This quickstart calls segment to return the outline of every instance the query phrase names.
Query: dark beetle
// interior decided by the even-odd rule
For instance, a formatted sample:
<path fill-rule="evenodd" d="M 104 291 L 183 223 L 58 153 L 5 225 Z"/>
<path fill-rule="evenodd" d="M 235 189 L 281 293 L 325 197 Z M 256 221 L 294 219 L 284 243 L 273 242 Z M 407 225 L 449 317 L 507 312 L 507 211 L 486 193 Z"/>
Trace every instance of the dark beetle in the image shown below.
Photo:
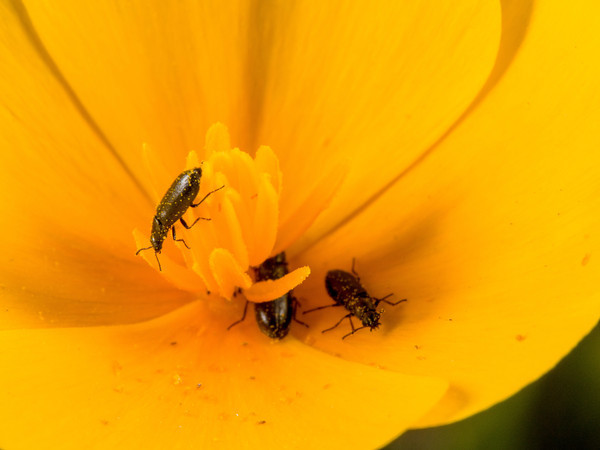
<path fill-rule="evenodd" d="M 352 331 L 344 336 L 343 339 L 359 330 L 363 328 L 377 329 L 380 325 L 380 316 L 382 311 L 377 311 L 378 304 L 383 302 L 394 306 L 407 300 L 405 299 L 393 303 L 386 300 L 392 293 L 382 298 L 377 298 L 370 296 L 360 282 L 360 278 L 354 269 L 354 259 L 351 273 L 341 270 L 332 270 L 328 272 L 325 279 L 325 283 L 328 294 L 336 303 L 332 305 L 327 305 L 311 309 L 304 312 L 304 314 L 314 311 L 330 307 L 344 306 L 349 312 L 332 327 L 322 331 L 324 332 L 329 331 L 337 327 L 344 319 L 348 318 Z M 358 318 L 362 323 L 363 327 L 355 328 L 352 321 L 352 317 Z"/>
<path fill-rule="evenodd" d="M 295 318 L 295 314 L 297 301 L 290 290 L 289 292 L 278 298 L 271 301 L 254 304 L 256 321 L 260 330 L 269 337 L 275 339 L 282 339 L 288 334 L 292 319 L 306 326 L 307 325 Z M 254 268 L 256 281 L 275 280 L 284 277 L 288 272 L 287 262 L 284 251 L 275 256 L 266 260 L 258 267 Z M 242 318 L 229 326 L 228 329 L 239 323 L 245 319 L 248 304 L 247 300 Z"/>
<path fill-rule="evenodd" d="M 292 318 L 294 319 L 297 301 L 290 290 L 289 292 L 278 298 L 272 301 L 254 304 L 256 321 L 260 330 L 266 335 L 274 339 L 281 339 L 288 334 Z M 288 272 L 288 268 L 285 253 L 281 252 L 275 256 L 264 261 L 259 267 L 255 268 L 256 281 L 275 280 L 284 277 Z"/>
<path fill-rule="evenodd" d="M 148 247 L 137 250 L 136 255 L 145 250 L 154 249 L 156 257 L 160 270 L 162 270 L 157 254 L 161 252 L 163 243 L 172 228 L 173 240 L 181 242 L 188 248 L 189 248 L 183 239 L 177 239 L 174 224 L 179 220 L 186 229 L 191 229 L 200 219 L 207 220 L 211 220 L 206 218 L 197 218 L 189 227 L 182 217 L 189 207 L 197 207 L 211 194 L 223 188 L 224 186 L 210 192 L 203 197 L 201 201 L 195 204 L 193 202 L 199 191 L 202 172 L 201 168 L 197 167 L 183 172 L 176 178 L 163 197 L 157 208 L 156 213 L 153 219 L 150 241 L 152 245 Z"/>

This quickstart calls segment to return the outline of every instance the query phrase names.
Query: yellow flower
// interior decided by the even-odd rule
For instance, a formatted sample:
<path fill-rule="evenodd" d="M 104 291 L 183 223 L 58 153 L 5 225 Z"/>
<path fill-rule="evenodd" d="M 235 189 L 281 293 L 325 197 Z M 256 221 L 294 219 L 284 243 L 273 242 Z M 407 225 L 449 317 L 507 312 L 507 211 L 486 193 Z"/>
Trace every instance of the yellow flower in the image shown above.
<path fill-rule="evenodd" d="M 1 332 L 0 447 L 5 448 L 298 448 L 373 448 L 383 445 L 407 428 L 443 424 L 471 415 L 509 396 L 550 369 L 595 325 L 600 308 L 597 230 L 600 225 L 600 182 L 598 177 L 600 41 L 595 24 L 598 7 L 557 2 L 500 2 L 452 1 L 327 4 L 304 2 L 93 2 L 13 2 L 0 4 L 0 143 L 0 203 L 2 207 Z M 244 304 L 176 288 L 136 255 L 131 229 L 148 230 L 156 204 L 151 191 L 168 187 L 151 179 L 142 158 L 145 144 L 161 158 L 159 178 L 171 180 L 182 171 L 187 153 L 203 150 L 205 131 L 218 120 L 228 125 L 233 145 L 249 153 L 267 144 L 279 158 L 282 180 L 278 223 L 294 222 L 299 229 L 316 218 L 314 203 L 330 175 L 342 164 L 348 172 L 331 203 L 306 232 L 285 244 L 291 269 L 309 265 L 313 273 L 295 292 L 305 310 L 330 303 L 322 282 L 328 269 L 350 270 L 353 257 L 363 284 L 374 297 L 392 293 L 408 301 L 385 309 L 379 331 L 361 331 L 343 340 L 347 324 L 321 334 L 344 314 L 334 307 L 303 317 L 310 329 L 293 324 L 290 335 L 279 343 L 268 340 L 250 319 L 227 331 L 227 326 L 239 318 Z"/>

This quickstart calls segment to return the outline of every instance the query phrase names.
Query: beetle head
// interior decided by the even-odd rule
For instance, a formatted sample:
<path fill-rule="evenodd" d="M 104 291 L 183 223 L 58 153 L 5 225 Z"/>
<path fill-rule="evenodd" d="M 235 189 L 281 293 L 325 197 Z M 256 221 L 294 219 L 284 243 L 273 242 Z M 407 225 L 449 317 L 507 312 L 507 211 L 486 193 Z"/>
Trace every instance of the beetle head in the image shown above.
<path fill-rule="evenodd" d="M 195 167 L 197 168 L 192 169 L 193 175 L 196 179 L 197 178 L 198 183 L 199 183 L 202 175 L 202 171 L 200 167 Z"/>
<path fill-rule="evenodd" d="M 153 221 L 151 234 L 150 241 L 156 253 L 160 253 L 164 241 L 168 233 L 168 228 L 166 231 L 159 219 L 155 216 Z"/>
<path fill-rule="evenodd" d="M 365 311 L 361 318 L 361 322 L 365 327 L 369 327 L 371 330 L 379 328 L 380 322 L 380 313 L 374 309 L 370 309 Z"/>
<path fill-rule="evenodd" d="M 154 234 L 152 234 L 150 238 L 150 243 L 151 241 L 152 246 L 156 253 L 160 253 L 162 249 L 162 245 L 164 240 L 161 236 L 158 236 Z"/>

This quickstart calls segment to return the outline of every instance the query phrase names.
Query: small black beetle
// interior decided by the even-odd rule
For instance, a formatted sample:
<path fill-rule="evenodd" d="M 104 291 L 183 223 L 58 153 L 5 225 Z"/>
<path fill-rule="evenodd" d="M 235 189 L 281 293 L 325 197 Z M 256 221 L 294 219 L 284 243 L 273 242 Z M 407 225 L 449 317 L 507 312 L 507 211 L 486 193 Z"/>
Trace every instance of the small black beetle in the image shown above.
<path fill-rule="evenodd" d="M 157 208 L 156 213 L 153 219 L 150 241 L 152 245 L 148 247 L 137 250 L 136 255 L 145 250 L 154 249 L 157 261 L 159 266 L 159 270 L 162 270 L 157 254 L 161 252 L 163 243 L 171 228 L 174 241 L 182 242 L 189 250 L 188 246 L 183 239 L 177 239 L 174 224 L 179 220 L 186 229 L 193 227 L 199 219 L 211 220 L 207 218 L 197 218 L 189 227 L 182 217 L 189 207 L 197 207 L 211 194 L 223 188 L 223 186 L 210 192 L 203 197 L 201 201 L 195 204 L 193 202 L 199 191 L 202 172 L 201 168 L 197 167 L 183 172 L 176 178 L 163 197 Z"/>
<path fill-rule="evenodd" d="M 350 312 L 341 318 L 334 326 L 322 331 L 323 332 L 329 331 L 337 327 L 344 319 L 348 318 L 352 331 L 341 338 L 343 339 L 364 328 L 377 329 L 380 324 L 380 316 L 382 311 L 375 310 L 382 301 L 393 306 L 405 301 L 407 299 L 400 300 L 394 303 L 386 300 L 392 293 L 382 298 L 375 298 L 370 296 L 360 282 L 360 278 L 354 269 L 355 260 L 353 258 L 352 269 L 352 274 L 342 270 L 332 270 L 328 272 L 325 279 L 325 283 L 328 294 L 336 303 L 332 305 L 327 305 L 307 310 L 303 314 L 330 307 L 336 307 L 343 306 Z M 353 316 L 358 318 L 362 322 L 363 326 L 356 329 L 352 321 Z"/>
<path fill-rule="evenodd" d="M 296 307 L 298 303 L 297 299 L 293 295 L 291 290 L 279 298 L 271 301 L 254 304 L 256 320 L 259 328 L 264 334 L 273 339 L 283 339 L 288 333 L 292 319 L 305 326 L 307 325 L 295 318 Z M 273 257 L 266 260 L 258 267 L 254 268 L 256 281 L 273 280 L 281 278 L 287 274 L 288 270 L 285 252 L 281 252 Z M 244 310 L 242 318 L 229 326 L 228 329 L 241 322 L 245 319 L 248 304 L 247 300 Z"/>

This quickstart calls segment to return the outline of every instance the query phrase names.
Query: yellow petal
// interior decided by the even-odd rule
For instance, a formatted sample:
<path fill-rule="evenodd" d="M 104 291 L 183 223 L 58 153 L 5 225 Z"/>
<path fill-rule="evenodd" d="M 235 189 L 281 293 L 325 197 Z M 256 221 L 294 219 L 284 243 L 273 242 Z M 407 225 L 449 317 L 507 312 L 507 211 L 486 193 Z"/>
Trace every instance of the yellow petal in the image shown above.
<path fill-rule="evenodd" d="M 37 447 L 40 442 L 60 442 L 60 448 L 85 448 L 92 438 L 98 448 L 235 448 L 241 443 L 249 448 L 367 448 L 380 447 L 424 414 L 445 391 L 446 383 L 433 378 L 408 376 L 333 358 L 289 338 L 282 342 L 272 343 L 255 328 L 255 333 L 245 333 L 235 329 L 225 333 L 225 324 L 200 301 L 153 322 L 123 327 L 1 332 L 0 337 L 4 363 L 12 368 L 0 374 L 2 407 L 1 428 L 3 447 L 14 449 Z M 315 411 L 328 412 L 321 420 L 315 420 Z"/>
<path fill-rule="evenodd" d="M 319 335 L 319 331 L 334 324 L 342 314 L 333 308 L 311 318 L 307 340 L 314 338 L 317 347 L 356 361 L 374 361 L 392 369 L 448 379 L 451 387 L 443 401 L 418 425 L 429 426 L 461 419 L 503 400 L 553 367 L 598 322 L 600 307 L 600 266 L 593 261 L 600 248 L 597 231 L 600 227 L 600 184 L 597 171 L 600 144 L 598 92 L 600 38 L 594 29 L 595 14 L 582 5 L 576 8 L 552 2 L 536 3 L 526 37 L 511 66 L 490 92 L 455 131 L 429 156 L 353 220 L 293 262 L 298 265 L 311 261 L 312 276 L 297 290 L 306 308 L 331 303 L 323 288 L 324 271 L 334 268 L 350 270 L 352 256 L 365 287 L 378 298 L 392 292 L 396 299 L 409 299 L 396 307 L 385 306 L 382 329 L 372 333 L 363 331 L 351 337 L 353 346 L 343 346 L 339 339 L 342 329 Z M 319 266 L 312 261 L 328 261 Z"/>
<path fill-rule="evenodd" d="M 34 1 L 25 3 L 24 7 L 40 37 L 73 89 L 131 169 L 142 175 L 139 157 L 142 142 L 146 142 L 162 155 L 165 173 L 174 174 L 181 172 L 181 161 L 189 150 L 201 150 L 204 145 L 204 134 L 210 124 L 222 119 L 238 135 L 247 111 L 238 108 L 244 85 L 246 42 L 248 34 L 248 9 L 243 1 L 211 2 L 186 1 L 174 3 L 157 1 L 135 1 L 117 5 L 109 2 L 84 3 L 66 0 L 49 5 Z"/>
<path fill-rule="evenodd" d="M 305 204 L 324 174 L 330 173 L 341 162 L 350 161 L 349 171 L 344 184 L 328 209 L 314 225 L 304 242 L 312 242 L 358 209 L 416 159 L 459 118 L 483 86 L 493 66 L 500 39 L 501 13 L 498 2 L 434 0 L 425 2 L 353 2 L 342 7 L 336 3 L 274 3 L 265 13 L 252 50 L 257 69 L 261 74 L 268 67 L 268 76 L 257 77 L 255 90 L 265 93 L 260 104 L 256 145 L 264 143 L 277 150 L 281 149 L 280 162 L 285 178 L 281 215 L 284 219 Z"/>
<path fill-rule="evenodd" d="M 277 240 L 274 252 L 276 253 L 281 251 L 288 250 L 307 230 L 319 216 L 327 208 L 334 197 L 338 192 L 349 170 L 347 164 L 341 163 L 334 167 L 320 179 L 318 183 L 312 187 L 312 191 L 308 193 L 302 204 L 297 205 L 296 209 L 292 211 L 288 210 L 287 215 L 281 218 Z M 290 254 L 295 254 L 295 248 L 303 248 L 306 244 L 306 237 L 289 250 Z"/>
<path fill-rule="evenodd" d="M 151 271 L 139 264 L 130 232 L 152 206 L 150 195 L 144 193 L 140 179 L 135 178 L 114 147 L 93 121 L 48 54 L 44 52 L 30 25 L 25 22 L 19 5 L 0 4 L 0 55 L 3 77 L 0 87 L 0 159 L 0 203 L 2 207 L 2 233 L 5 237 L 0 264 L 3 304 L 0 327 L 36 327 L 128 323 L 155 317 L 184 304 L 194 297 L 187 293 L 170 289 L 167 283 L 156 278 Z"/>

